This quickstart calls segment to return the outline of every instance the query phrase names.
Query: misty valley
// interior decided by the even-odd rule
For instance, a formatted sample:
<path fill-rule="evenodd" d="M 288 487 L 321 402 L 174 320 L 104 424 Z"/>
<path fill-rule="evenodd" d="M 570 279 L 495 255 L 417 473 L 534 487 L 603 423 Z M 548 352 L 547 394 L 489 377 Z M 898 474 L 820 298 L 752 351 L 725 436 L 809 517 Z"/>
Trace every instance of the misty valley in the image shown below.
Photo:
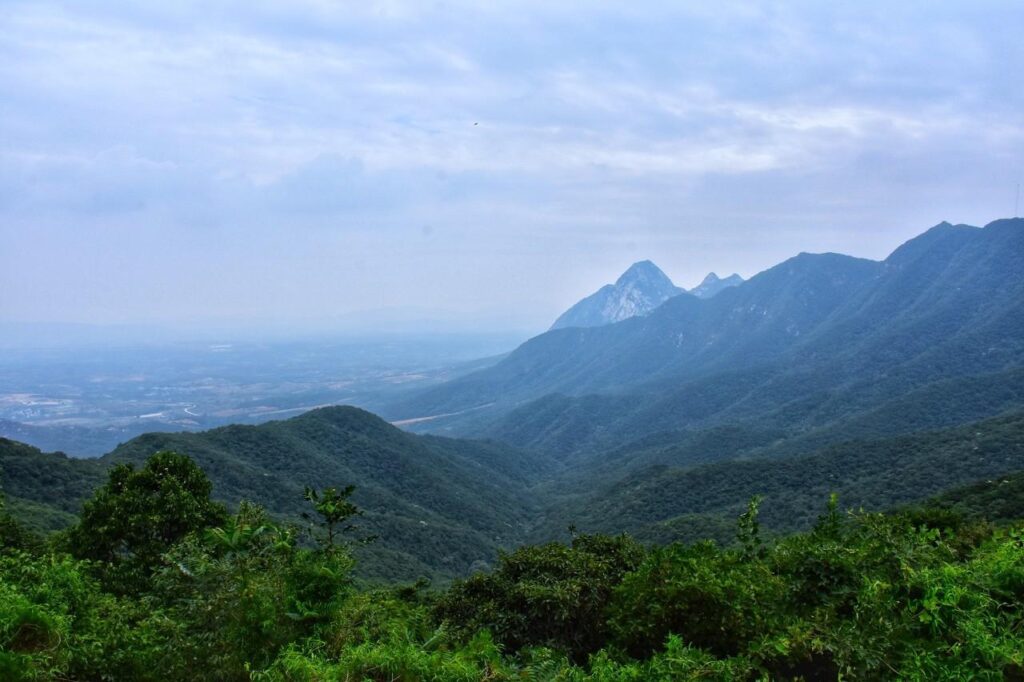
<path fill-rule="evenodd" d="M 74 362 L 66 349 L 22 350 L 6 359 L 5 433 L 0 452 L 4 496 L 3 563 L 10 624 L 2 662 L 15 675 L 146 677 L 148 665 L 176 677 L 201 658 L 223 679 L 259 674 L 275 679 L 376 679 L 372 670 L 398 670 L 400 679 L 519 679 L 520 674 L 552 679 L 800 678 L 965 674 L 982 666 L 1010 678 L 1020 673 L 1024 535 L 1024 219 L 973 227 L 940 223 L 878 262 L 833 254 L 800 254 L 747 280 L 687 293 L 647 260 L 564 313 L 550 330 L 504 353 L 490 337 L 271 346 L 205 345 L 173 352 L 156 346 Z M 127 647 L 132 657 L 120 660 L 106 646 Z M 77 648 L 93 640 L 102 655 Z"/>
<path fill-rule="evenodd" d="M 4 0 L 0 4 L 0 682 L 1024 682 L 1024 3 L 1001 0 L 779 2 L 767 0 L 559 2 Z"/>
<path fill-rule="evenodd" d="M 255 423 L 292 416 L 319 406 L 343 403 L 358 404 L 371 409 L 411 388 L 427 386 L 479 367 L 506 350 L 513 341 L 507 334 L 384 335 L 375 337 L 352 336 L 323 340 L 290 341 L 181 343 L 163 340 L 163 330 L 149 331 L 149 343 L 103 345 L 60 330 L 52 335 L 36 332 L 42 342 L 36 347 L 15 346 L 4 350 L 0 362 L 0 435 L 78 457 L 96 457 L 147 431 L 192 431 L 235 423 Z"/>

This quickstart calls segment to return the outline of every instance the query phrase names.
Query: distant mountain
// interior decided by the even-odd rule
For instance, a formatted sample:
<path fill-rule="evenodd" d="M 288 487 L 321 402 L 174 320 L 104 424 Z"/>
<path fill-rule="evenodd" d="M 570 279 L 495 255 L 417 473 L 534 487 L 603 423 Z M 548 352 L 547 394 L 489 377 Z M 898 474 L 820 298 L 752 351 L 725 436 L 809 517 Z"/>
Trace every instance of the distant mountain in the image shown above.
<path fill-rule="evenodd" d="M 669 299 L 683 292 L 651 261 L 645 260 L 634 264 L 624 272 L 614 284 L 604 286 L 596 292 L 580 301 L 564 313 L 556 320 L 550 329 L 558 329 L 570 327 L 595 327 L 617 322 L 637 316 L 646 315 Z"/>
<path fill-rule="evenodd" d="M 870 414 L 884 406 L 898 404 L 909 422 L 922 415 L 951 420 L 931 426 L 953 425 L 958 419 L 986 417 L 1016 404 L 1024 360 L 1024 219 L 998 220 L 983 228 L 940 224 L 897 249 L 883 262 L 832 254 L 801 254 L 707 300 L 688 295 L 674 296 L 648 315 L 596 328 L 554 330 L 529 340 L 498 364 L 426 391 L 385 411 L 391 419 L 450 414 L 423 425 L 455 434 L 486 434 L 533 448 L 583 450 L 622 445 L 651 433 L 743 422 L 796 433 L 862 418 L 893 429 L 898 421 L 891 412 Z M 951 394 L 962 397 L 953 404 L 942 404 Z M 983 384 L 990 390 L 970 394 Z M 906 402 L 909 395 L 924 402 Z"/>
<path fill-rule="evenodd" d="M 213 482 L 214 497 L 235 506 L 242 498 L 260 503 L 276 516 L 297 520 L 308 505 L 303 498 L 304 486 L 357 486 L 353 500 L 366 511 L 360 525 L 381 539 L 360 550 L 362 574 L 369 577 L 408 580 L 423 575 L 439 579 L 465 574 L 476 561 L 491 561 L 499 548 L 519 542 L 535 515 L 530 498 L 523 493 L 535 476 L 542 476 L 552 468 L 541 458 L 537 459 L 500 444 L 410 435 L 365 411 L 345 406 L 318 409 L 291 419 L 253 426 L 234 425 L 196 433 L 152 433 L 137 437 L 97 460 L 76 460 L 0 439 L 0 469 L 4 491 L 13 500 L 12 508 L 38 527 L 59 527 L 68 523 L 82 502 L 105 477 L 105 469 L 115 462 L 143 463 L 152 453 L 167 449 L 190 455 L 207 473 Z"/>
<path fill-rule="evenodd" d="M 739 275 L 735 273 L 723 279 L 718 277 L 715 272 L 710 272 L 698 286 L 687 292 L 699 298 L 704 299 L 711 298 L 723 290 L 730 287 L 736 286 L 744 282 L 743 278 Z"/>

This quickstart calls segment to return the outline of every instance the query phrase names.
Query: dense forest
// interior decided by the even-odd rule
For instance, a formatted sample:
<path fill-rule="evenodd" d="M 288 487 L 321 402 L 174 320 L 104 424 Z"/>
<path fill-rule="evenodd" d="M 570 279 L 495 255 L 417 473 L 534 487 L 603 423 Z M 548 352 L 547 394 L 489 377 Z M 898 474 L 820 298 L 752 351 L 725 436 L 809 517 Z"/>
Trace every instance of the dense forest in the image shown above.
<path fill-rule="evenodd" d="M 450 439 L 404 433 L 370 413 L 353 408 L 335 407 L 316 410 L 292 419 L 255 426 L 231 426 L 198 433 L 154 433 L 135 438 L 99 460 L 79 460 L 0 438 L 0 472 L 11 516 L 39 533 L 63 529 L 74 523 L 83 504 L 118 463 L 142 465 L 154 451 L 173 450 L 191 457 L 210 476 L 213 498 L 232 507 L 244 498 L 258 504 L 280 521 L 305 525 L 303 491 L 306 485 L 356 485 L 352 500 L 365 511 L 360 524 L 379 541 L 353 548 L 357 578 L 394 582 L 429 578 L 436 586 L 492 564 L 498 549 L 567 538 L 570 524 L 587 533 L 630 533 L 640 541 L 661 543 L 712 539 L 724 544 L 732 540 L 734 521 L 748 498 L 764 496 L 760 519 L 767 535 L 777 535 L 810 529 L 820 511 L 821 500 L 837 491 L 847 506 L 877 511 L 915 502 L 982 478 L 996 479 L 1024 468 L 1024 413 L 1017 412 L 956 427 L 883 438 L 856 438 L 804 451 L 805 440 L 775 431 L 737 426 L 651 436 L 631 447 L 595 454 L 585 460 L 557 457 L 489 442 Z"/>
<path fill-rule="evenodd" d="M 569 542 L 526 546 L 501 555 L 495 566 L 438 590 L 425 583 L 373 587 L 354 579 L 353 548 L 374 541 L 360 528 L 361 510 L 351 501 L 352 488 L 304 489 L 306 527 L 273 519 L 261 506 L 242 501 L 233 513 L 211 498 L 212 482 L 191 458 L 165 450 L 141 465 L 115 464 L 69 529 L 43 538 L 3 512 L 0 527 L 0 678 L 13 680 L 194 679 L 199 665 L 208 679 L 305 680 L 486 680 L 871 679 L 1024 679 L 1024 526 L 1007 518 L 1020 512 L 1021 475 L 952 490 L 926 503 L 885 513 L 845 511 L 836 496 L 821 500 L 819 515 L 808 532 L 769 539 L 760 530 L 760 497 L 753 497 L 733 522 L 733 541 L 723 547 L 711 541 L 646 546 L 627 535 L 573 534 Z M 982 517 L 992 510 L 998 524 Z"/>
<path fill-rule="evenodd" d="M 731 536 L 730 521 L 740 512 L 744 501 L 755 495 L 765 496 L 762 518 L 765 527 L 778 533 L 802 530 L 812 526 L 820 500 L 837 491 L 849 506 L 874 510 L 915 502 L 982 477 L 999 477 L 1024 467 L 1024 413 L 1015 413 L 958 427 L 887 438 L 852 440 L 821 448 L 808 455 L 725 459 L 724 453 L 730 448 L 740 449 L 756 435 L 740 429 L 718 429 L 666 447 L 616 454 L 607 466 L 621 473 L 610 477 L 601 469 L 581 473 L 571 470 L 543 488 L 549 502 L 545 522 L 535 532 L 535 537 L 552 537 L 572 522 L 589 531 L 611 532 L 628 531 L 641 538 L 664 542 L 712 537 L 721 541 Z M 711 458 L 713 462 L 699 465 L 701 458 Z"/>
<path fill-rule="evenodd" d="M 12 514 L 31 527 L 44 531 L 65 528 L 111 467 L 123 462 L 140 465 L 155 451 L 172 450 L 187 454 L 203 468 L 213 483 L 213 498 L 233 505 L 242 499 L 254 500 L 278 518 L 299 523 L 304 510 L 303 487 L 323 481 L 356 486 L 354 501 L 366 510 L 364 526 L 381 541 L 357 549 L 360 576 L 387 580 L 446 579 L 464 573 L 476 562 L 491 560 L 498 549 L 523 541 L 534 511 L 533 497 L 524 492 L 535 477 L 546 475 L 552 468 L 545 458 L 499 444 L 407 434 L 366 411 L 348 407 L 333 407 L 312 411 L 291 419 L 254 426 L 234 425 L 197 433 L 151 433 L 129 440 L 101 459 L 81 460 L 39 450 L 10 440 L 0 439 L 0 474 Z"/>

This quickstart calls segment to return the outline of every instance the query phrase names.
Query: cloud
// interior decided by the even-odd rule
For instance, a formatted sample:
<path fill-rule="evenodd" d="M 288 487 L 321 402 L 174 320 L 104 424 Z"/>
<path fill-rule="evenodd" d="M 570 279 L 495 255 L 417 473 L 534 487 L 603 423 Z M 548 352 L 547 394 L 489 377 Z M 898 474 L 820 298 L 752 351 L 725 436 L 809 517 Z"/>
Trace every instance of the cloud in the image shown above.
<path fill-rule="evenodd" d="M 0 256 L 0 285 L 21 295 L 2 302 L 0 316 L 54 319 L 88 314 L 90 295 L 120 298 L 94 313 L 124 320 L 145 313 L 172 318 L 199 304 L 212 314 L 240 308 L 238 290 L 219 281 L 234 275 L 255 282 L 246 260 L 228 261 L 209 275 L 207 252 L 232 245 L 263 265 L 281 257 L 274 282 L 253 284 L 267 302 L 280 300 L 268 287 L 328 291 L 341 287 L 400 306 L 449 297 L 486 306 L 543 305 L 554 311 L 586 291 L 582 280 L 609 281 L 630 257 L 653 257 L 685 282 L 711 269 L 752 273 L 796 251 L 826 249 L 876 256 L 940 219 L 980 223 L 1011 211 L 1013 187 L 1024 174 L 1023 94 L 1015 79 L 1024 63 L 1024 49 L 1014 28 L 1024 23 L 1024 10 L 1016 3 L 721 3 L 569 4 L 565 3 L 255 2 L 38 2 L 11 0 L 0 16 L 0 238 L 17 248 L 18 258 Z M 130 296 L 132 271 L 109 272 L 121 260 L 188 272 L 204 295 L 200 300 L 160 293 L 158 310 L 144 295 Z M 316 250 L 361 264 L 358 272 L 383 272 L 387 284 L 340 275 L 328 263 L 299 264 Z M 45 266 L 56 259 L 77 270 L 73 278 Z M 75 260 L 52 253 L 63 244 L 75 249 Z M 295 304 L 273 303 L 267 314 L 284 313 Z M 120 289 L 97 282 L 121 278 Z"/>

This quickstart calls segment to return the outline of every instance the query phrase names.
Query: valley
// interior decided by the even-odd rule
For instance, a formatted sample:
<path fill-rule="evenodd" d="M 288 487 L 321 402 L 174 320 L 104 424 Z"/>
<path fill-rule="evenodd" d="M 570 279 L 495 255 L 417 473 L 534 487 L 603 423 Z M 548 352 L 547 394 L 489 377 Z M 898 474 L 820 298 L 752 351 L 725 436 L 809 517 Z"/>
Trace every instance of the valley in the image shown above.
<path fill-rule="evenodd" d="M 1024 458 L 1024 220 L 1015 218 L 981 228 L 940 224 L 902 246 L 881 262 L 833 254 L 800 254 L 745 281 L 708 278 L 700 296 L 677 289 L 650 261 L 634 266 L 617 282 L 577 305 L 550 330 L 505 353 L 495 352 L 505 340 L 485 337 L 251 346 L 227 344 L 94 351 L 84 363 L 65 350 L 21 351 L 4 357 L 0 370 L 11 389 L 0 401 L 0 477 L 5 505 L 0 528 L 68 544 L 108 497 L 118 476 L 148 476 L 153 463 L 180 457 L 208 484 L 210 498 L 236 520 L 212 531 L 229 544 L 270 528 L 300 556 L 314 556 L 323 537 L 308 511 L 310 501 L 339 490 L 351 503 L 342 554 L 323 554 L 353 561 L 351 577 L 367 590 L 430 590 L 441 621 L 496 628 L 509 646 L 545 631 L 540 621 L 519 635 L 486 605 L 505 590 L 492 581 L 526 579 L 530 595 L 539 588 L 517 572 L 524 557 L 583 552 L 584 556 L 535 567 L 545 585 L 570 561 L 587 566 L 590 542 L 620 558 L 698 553 L 705 562 L 783 562 L 793 543 L 824 542 L 823 529 L 876 543 L 874 524 L 922 523 L 958 547 L 1019 518 Z M 262 530 L 240 525 L 253 513 L 266 516 Z M 555 636 L 545 640 L 572 653 L 574 647 Z"/>
<path fill-rule="evenodd" d="M 503 356 L 416 372 L 412 363 L 386 370 L 384 355 L 362 359 L 350 348 L 263 349 L 230 354 L 224 346 L 170 357 L 161 371 L 168 376 L 185 368 L 198 379 L 175 390 L 161 390 L 125 371 L 97 381 L 94 367 L 80 376 L 112 404 L 137 380 L 139 399 L 118 408 L 158 412 L 134 417 L 138 435 L 123 432 L 103 456 L 90 465 L 55 455 L 38 455 L 74 486 L 58 496 L 44 496 L 24 478 L 32 457 L 4 458 L 4 485 L 15 512 L 28 525 L 49 530 L 65 526 L 107 468 L 121 461 L 141 466 L 154 451 L 172 450 L 192 457 L 212 479 L 214 496 L 232 507 L 243 500 L 256 501 L 277 517 L 299 523 L 303 488 L 320 482 L 357 487 L 353 499 L 366 510 L 365 526 L 382 540 L 358 550 L 364 577 L 382 580 L 451 580 L 491 563 L 501 548 L 567 537 L 567 528 L 612 534 L 624 531 L 657 544 L 711 538 L 729 544 L 732 522 L 752 496 L 764 496 L 762 519 L 770 533 L 806 530 L 828 494 L 837 493 L 848 508 L 884 510 L 930 498 L 950 488 L 1024 469 L 1024 249 L 1024 220 L 979 227 L 940 225 L 899 248 L 883 263 L 826 255 L 803 255 L 701 300 L 682 291 L 649 312 L 594 327 L 553 329 Z M 250 381 L 206 392 L 203 404 L 182 400 L 178 418 L 164 400 L 176 393 L 191 398 L 213 372 Z M 44 415 L 76 408 L 56 398 L 28 408 Z M 322 406 L 334 401 L 376 405 L 391 422 L 354 407 Z M 49 422 L 21 412 L 30 428 Z M 99 403 L 92 419 L 110 418 Z"/>
<path fill-rule="evenodd" d="M 1024 680 L 1024 89 L 1024 2 L 618 2 L 205 2 L 4 0 L 0 24 L 0 682 L 824 682 Z"/>

